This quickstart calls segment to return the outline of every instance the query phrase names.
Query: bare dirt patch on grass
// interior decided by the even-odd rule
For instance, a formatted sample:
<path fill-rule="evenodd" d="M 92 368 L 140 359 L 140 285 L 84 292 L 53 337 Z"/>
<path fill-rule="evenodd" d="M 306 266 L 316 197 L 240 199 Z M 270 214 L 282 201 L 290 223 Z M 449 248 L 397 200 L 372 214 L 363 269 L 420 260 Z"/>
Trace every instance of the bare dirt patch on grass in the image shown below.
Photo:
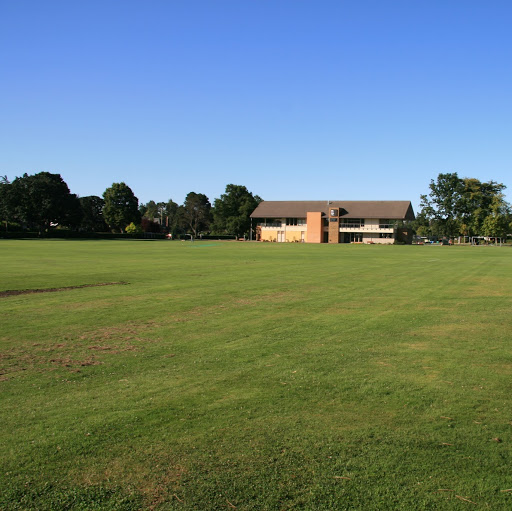
<path fill-rule="evenodd" d="M 6 381 L 16 375 L 26 371 L 44 372 L 49 371 L 54 371 L 62 367 L 73 372 L 79 372 L 84 368 L 90 366 L 96 366 L 104 363 L 105 356 L 118 354 L 131 351 L 138 351 L 142 348 L 132 343 L 122 343 L 127 340 L 117 338 L 115 343 L 105 343 L 104 336 L 101 340 L 97 338 L 86 339 L 92 342 L 87 346 L 75 346 L 73 342 L 63 343 L 56 343 L 49 345 L 43 345 L 35 342 L 30 348 L 17 347 L 0 353 L 0 381 Z M 129 339 L 134 339 L 131 335 Z"/>
<path fill-rule="evenodd" d="M 76 289 L 80 289 L 92 287 L 97 287 L 119 285 L 126 285 L 129 283 L 121 281 L 122 282 L 111 282 L 91 284 L 86 284 L 80 285 L 55 288 L 30 289 L 18 290 L 8 290 L 0 292 L 0 298 L 2 298 L 27 294 L 46 293 L 67 291 Z"/>
<path fill-rule="evenodd" d="M 136 463 L 135 468 L 133 460 L 123 459 L 111 460 L 106 467 L 84 471 L 82 466 L 79 471 L 71 475 L 78 483 L 90 486 L 102 485 L 113 481 L 124 486 L 134 486 L 139 494 L 143 496 L 147 509 L 151 510 L 166 502 L 170 502 L 176 499 L 181 500 L 177 495 L 180 488 L 183 475 L 187 473 L 187 469 L 179 464 L 175 465 L 164 457 L 156 456 L 152 461 L 152 469 L 145 463 Z M 129 465 L 131 470 L 126 470 Z"/>

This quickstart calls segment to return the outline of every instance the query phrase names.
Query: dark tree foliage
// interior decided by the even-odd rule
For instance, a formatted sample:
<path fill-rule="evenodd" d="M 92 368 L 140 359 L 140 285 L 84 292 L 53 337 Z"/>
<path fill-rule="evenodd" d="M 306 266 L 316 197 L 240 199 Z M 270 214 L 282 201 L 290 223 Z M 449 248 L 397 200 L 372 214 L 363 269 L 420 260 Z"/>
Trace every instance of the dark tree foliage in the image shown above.
<path fill-rule="evenodd" d="M 152 200 L 149 201 L 149 202 L 145 204 L 141 204 L 139 207 L 139 211 L 142 217 L 144 217 L 150 220 L 152 220 L 157 217 L 158 213 L 157 204 Z"/>
<path fill-rule="evenodd" d="M 130 223 L 139 224 L 141 217 L 138 207 L 138 200 L 133 193 L 129 186 L 123 182 L 119 183 L 113 183 L 111 187 L 105 190 L 103 197 L 105 204 L 103 210 L 104 219 L 112 230 L 120 230 L 120 232 L 124 232 L 126 228 Z"/>
<path fill-rule="evenodd" d="M 175 233 L 178 229 L 178 223 L 179 217 L 178 212 L 179 206 L 171 198 L 166 202 L 156 202 L 152 200 L 145 204 L 140 204 L 139 211 L 143 217 L 142 226 L 145 232 L 165 232 Z M 158 224 L 161 226 L 160 230 L 155 231 L 153 226 L 149 223 L 144 221 L 145 219 L 152 223 Z"/>
<path fill-rule="evenodd" d="M 51 225 L 60 225 L 75 227 L 79 226 L 81 214 L 80 205 L 76 195 L 71 194 L 67 185 L 59 174 L 52 174 L 45 171 L 31 176 L 26 174 L 14 180 L 8 187 L 5 199 L 5 208 L 11 218 L 31 228 L 37 228 L 40 233 L 49 229 Z"/>
<path fill-rule="evenodd" d="M 10 185 L 9 180 L 7 176 L 0 176 L 0 219 L 4 223 L 6 232 L 8 229 L 8 223 L 9 213 L 7 205 L 8 198 L 7 197 Z"/>
<path fill-rule="evenodd" d="M 141 220 L 141 225 L 143 232 L 160 233 L 161 231 L 161 226 L 160 224 L 149 219 L 150 218 L 143 217 Z"/>
<path fill-rule="evenodd" d="M 179 207 L 178 211 L 179 219 L 183 227 L 186 231 L 191 232 L 195 237 L 200 232 L 208 230 L 211 219 L 211 205 L 207 196 L 203 194 L 199 194 L 191 191 L 186 197 L 183 205 Z"/>
<path fill-rule="evenodd" d="M 233 234 L 239 237 L 245 236 L 249 233 L 251 225 L 250 215 L 262 200 L 258 195 L 254 196 L 245 186 L 228 184 L 224 193 L 220 198 L 215 200 L 213 216 L 214 218 L 213 228 L 216 232 L 224 234 Z"/>
<path fill-rule="evenodd" d="M 101 197 L 95 196 L 87 196 L 85 197 L 80 197 L 79 199 L 82 212 L 82 216 L 80 226 L 81 229 L 88 232 L 104 232 L 108 231 L 108 226 L 105 221 L 103 215 L 103 210 L 105 202 Z"/>
<path fill-rule="evenodd" d="M 502 184 L 493 181 L 487 182 L 482 182 L 474 178 L 461 178 L 455 173 L 438 174 L 437 181 L 431 180 L 429 187 L 431 192 L 427 195 L 421 195 L 421 209 L 417 216 L 415 224 L 417 233 L 428 236 L 434 235 L 438 236 L 479 235 L 492 230 L 490 225 L 494 225 L 496 229 L 506 223 L 509 208 L 504 199 L 503 191 L 506 187 Z M 494 217 L 494 221 L 486 220 L 490 216 Z"/>
<path fill-rule="evenodd" d="M 175 234 L 179 227 L 179 205 L 170 198 L 166 205 L 166 209 L 165 214 L 166 214 L 165 227 L 166 231 L 170 233 Z"/>

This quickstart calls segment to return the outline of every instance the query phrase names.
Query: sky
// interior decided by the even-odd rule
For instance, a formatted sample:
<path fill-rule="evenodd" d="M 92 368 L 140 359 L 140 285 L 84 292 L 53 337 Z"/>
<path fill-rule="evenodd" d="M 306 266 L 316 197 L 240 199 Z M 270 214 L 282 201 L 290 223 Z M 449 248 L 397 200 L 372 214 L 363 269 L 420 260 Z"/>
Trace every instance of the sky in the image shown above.
<path fill-rule="evenodd" d="M 188 192 L 205 193 L 213 204 L 230 183 L 242 185 L 265 200 L 410 200 L 417 212 L 421 196 L 439 173 L 457 172 L 460 176 L 502 182 L 512 198 L 512 2 L 492 0 L 376 0 L 94 0 L 80 1 L 0 0 L 0 174 L 10 178 L 44 171 L 61 174 L 72 192 L 81 196 L 100 195 L 114 182 L 126 182 L 141 202 L 173 200 L 181 205 Z"/>

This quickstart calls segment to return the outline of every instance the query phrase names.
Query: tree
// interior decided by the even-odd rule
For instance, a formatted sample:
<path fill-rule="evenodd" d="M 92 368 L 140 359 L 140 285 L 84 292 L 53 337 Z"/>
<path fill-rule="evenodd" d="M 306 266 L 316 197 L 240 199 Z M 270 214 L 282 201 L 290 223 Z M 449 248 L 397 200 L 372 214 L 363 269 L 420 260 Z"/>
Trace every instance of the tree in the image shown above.
<path fill-rule="evenodd" d="M 482 234 L 486 220 L 490 216 L 497 217 L 497 209 L 507 206 L 502 192 L 507 187 L 494 181 L 482 182 L 474 178 L 460 178 L 455 172 L 446 174 L 439 174 L 436 181 L 432 180 L 429 186 L 430 190 L 429 195 L 421 195 L 421 208 L 416 221 L 416 232 L 427 232 L 431 235 L 444 236 L 452 236 L 463 235 L 467 236 Z M 491 220 L 487 220 L 487 229 L 489 228 Z"/>
<path fill-rule="evenodd" d="M 190 230 L 195 237 L 200 232 L 208 229 L 210 222 L 210 215 L 211 205 L 207 196 L 203 194 L 198 194 L 194 192 L 191 192 L 186 196 L 184 204 L 180 207 L 178 212 L 181 222 L 186 230 Z"/>
<path fill-rule="evenodd" d="M 161 231 L 161 227 L 159 223 L 153 221 L 148 218 L 144 217 L 142 217 L 141 222 L 141 227 L 143 232 L 160 233 Z"/>
<path fill-rule="evenodd" d="M 484 222 L 487 216 L 491 215 L 499 204 L 506 204 L 504 200 L 503 191 L 506 187 L 502 184 L 491 181 L 487 183 L 474 178 L 463 178 L 464 190 L 461 202 L 461 223 L 462 225 L 461 234 L 468 235 L 475 235 L 482 234 Z"/>
<path fill-rule="evenodd" d="M 148 203 L 140 205 L 139 210 L 141 216 L 153 221 L 155 217 L 157 217 L 158 212 L 157 208 L 157 204 L 152 200 L 151 199 Z"/>
<path fill-rule="evenodd" d="M 5 206 L 10 216 L 18 221 L 31 227 L 37 227 L 40 233 L 49 229 L 52 224 L 59 224 L 69 226 L 75 226 L 79 224 L 81 214 L 79 202 L 75 194 L 71 194 L 67 185 L 59 174 L 52 174 L 45 171 L 31 176 L 24 174 L 21 178 L 17 178 L 10 184 L 6 195 Z"/>
<path fill-rule="evenodd" d="M 490 214 L 485 217 L 482 226 L 481 234 L 485 236 L 496 237 L 505 237 L 512 227 L 510 206 L 504 201 L 503 196 L 500 194 L 495 196 L 490 207 L 491 211 Z"/>
<path fill-rule="evenodd" d="M 9 214 L 7 204 L 8 200 L 7 196 L 9 189 L 10 182 L 7 176 L 0 176 L 0 217 L 5 223 L 5 230 L 8 231 L 8 220 Z"/>
<path fill-rule="evenodd" d="M 124 233 L 126 226 L 133 222 L 139 224 L 141 216 L 138 207 L 138 200 L 133 193 L 129 186 L 123 182 L 119 183 L 113 183 L 111 187 L 105 190 L 103 197 L 105 204 L 103 210 L 103 215 L 105 220 L 112 230 L 117 229 Z"/>
<path fill-rule="evenodd" d="M 165 211 L 165 230 L 170 233 L 175 234 L 178 227 L 179 221 L 179 208 L 178 204 L 171 199 L 169 199 L 166 204 Z"/>
<path fill-rule="evenodd" d="M 126 228 L 126 233 L 142 233 L 143 231 L 141 227 L 142 226 L 137 225 L 133 222 L 131 222 Z"/>
<path fill-rule="evenodd" d="M 175 232 L 177 227 L 178 219 L 178 204 L 171 199 L 166 202 L 157 202 L 151 200 L 146 204 L 141 204 L 139 210 L 143 218 L 143 222 L 142 225 L 145 232 L 159 232 L 162 230 L 166 232 Z M 161 228 L 156 229 L 155 219 L 157 219 Z"/>
<path fill-rule="evenodd" d="M 103 216 L 103 210 L 105 202 L 101 197 L 95 196 L 88 196 L 84 197 L 80 197 L 79 200 L 82 212 L 82 216 L 80 226 L 82 229 L 88 232 L 104 232 L 108 230 L 108 227 Z"/>
<path fill-rule="evenodd" d="M 430 190 L 429 195 L 421 195 L 421 212 L 429 222 L 432 230 L 438 235 L 447 236 L 456 236 L 459 232 L 459 219 L 461 211 L 461 200 L 464 188 L 463 180 L 458 177 L 457 173 L 452 173 L 442 174 L 438 175 L 437 181 L 432 180 L 429 186 Z"/>
<path fill-rule="evenodd" d="M 228 184 L 224 193 L 220 198 L 215 200 L 213 216 L 214 218 L 213 230 L 227 234 L 233 234 L 239 237 L 245 236 L 249 233 L 251 225 L 250 215 L 262 200 L 258 195 L 254 196 L 245 186 Z"/>

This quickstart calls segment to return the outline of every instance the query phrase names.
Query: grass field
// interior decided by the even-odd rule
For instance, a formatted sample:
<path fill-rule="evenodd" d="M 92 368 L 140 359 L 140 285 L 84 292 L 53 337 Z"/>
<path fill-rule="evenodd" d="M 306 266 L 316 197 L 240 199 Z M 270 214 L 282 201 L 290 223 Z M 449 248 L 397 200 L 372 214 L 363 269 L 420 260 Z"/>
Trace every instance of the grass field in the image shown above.
<path fill-rule="evenodd" d="M 0 358 L 0 509 L 79 510 L 338 509 L 512 509 L 512 249 L 504 247 L 377 246 L 145 241 L 0 241 L 1 291 L 54 289 L 43 293 L 0 294 Z"/>

